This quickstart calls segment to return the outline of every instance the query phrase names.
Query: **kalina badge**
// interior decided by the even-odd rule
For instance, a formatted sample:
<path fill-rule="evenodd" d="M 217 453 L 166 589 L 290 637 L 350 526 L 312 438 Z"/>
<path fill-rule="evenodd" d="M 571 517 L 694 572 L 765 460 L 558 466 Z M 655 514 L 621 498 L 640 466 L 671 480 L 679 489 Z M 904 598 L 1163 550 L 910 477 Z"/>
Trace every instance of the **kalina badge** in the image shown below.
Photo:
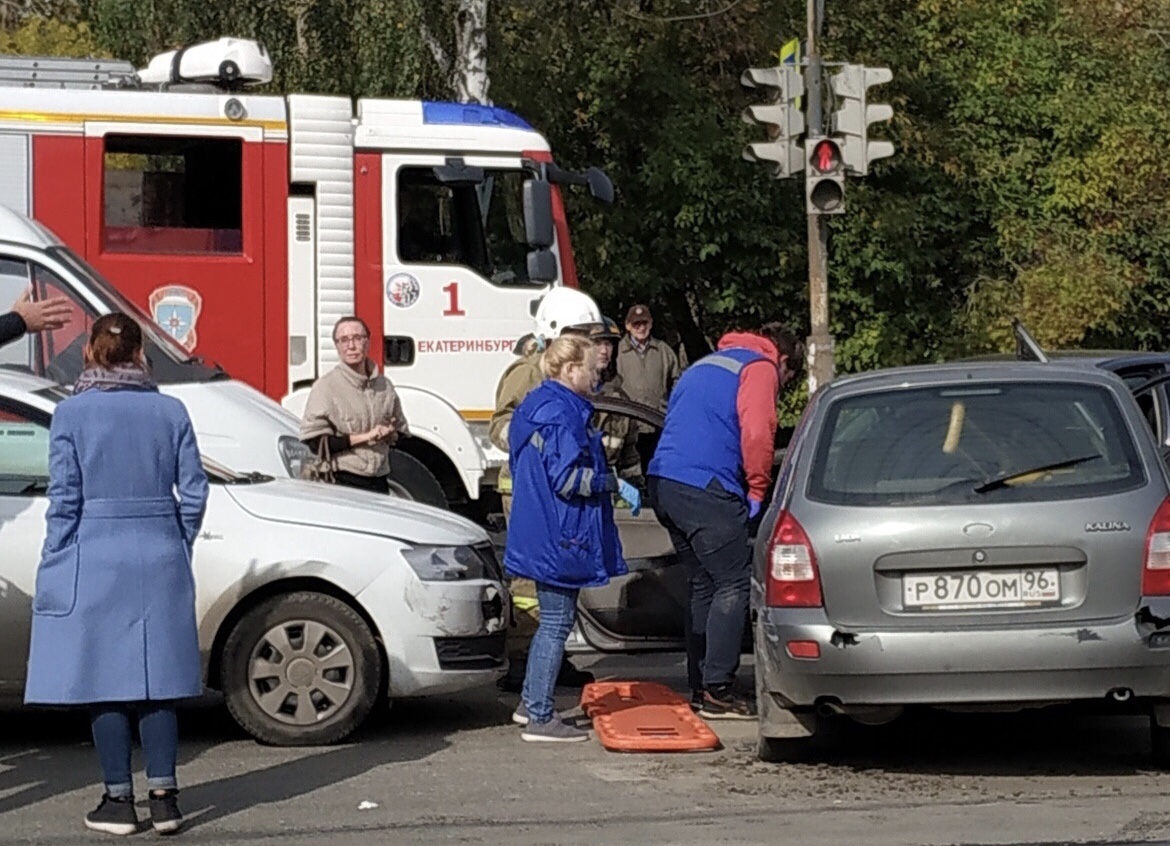
<path fill-rule="evenodd" d="M 182 285 L 169 285 L 158 288 L 150 295 L 149 302 L 150 312 L 155 322 L 188 351 L 193 350 L 197 343 L 196 326 L 202 307 L 202 297 L 195 291 Z"/>

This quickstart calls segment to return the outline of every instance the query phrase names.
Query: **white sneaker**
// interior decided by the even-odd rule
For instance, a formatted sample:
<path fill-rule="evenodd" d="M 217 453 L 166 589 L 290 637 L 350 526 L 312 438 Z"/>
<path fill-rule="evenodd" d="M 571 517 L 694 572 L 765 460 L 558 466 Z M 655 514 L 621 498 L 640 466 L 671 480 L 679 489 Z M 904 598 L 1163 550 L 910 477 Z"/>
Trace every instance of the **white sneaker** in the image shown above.
<path fill-rule="evenodd" d="M 548 742 L 561 743 L 585 741 L 589 739 L 589 732 L 572 726 L 554 716 L 553 720 L 543 723 L 529 723 L 521 734 L 522 740 L 530 742 Z"/>
<path fill-rule="evenodd" d="M 520 726 L 527 726 L 530 720 L 526 704 L 521 700 L 511 717 L 513 723 Z"/>

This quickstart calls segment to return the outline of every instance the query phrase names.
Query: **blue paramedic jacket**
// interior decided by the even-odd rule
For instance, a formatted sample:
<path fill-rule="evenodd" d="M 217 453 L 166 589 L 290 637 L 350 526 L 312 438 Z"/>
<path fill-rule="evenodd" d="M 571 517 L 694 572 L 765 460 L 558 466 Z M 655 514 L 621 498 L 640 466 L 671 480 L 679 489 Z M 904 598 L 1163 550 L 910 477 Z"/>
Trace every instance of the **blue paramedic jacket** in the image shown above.
<path fill-rule="evenodd" d="M 515 410 L 509 428 L 510 466 L 513 482 L 513 498 L 504 563 L 508 574 L 568 589 L 603 586 L 610 578 L 628 573 L 613 517 L 608 468 L 599 434 L 589 424 L 594 410 L 592 404 L 555 380 L 547 380 L 531 392 Z"/>

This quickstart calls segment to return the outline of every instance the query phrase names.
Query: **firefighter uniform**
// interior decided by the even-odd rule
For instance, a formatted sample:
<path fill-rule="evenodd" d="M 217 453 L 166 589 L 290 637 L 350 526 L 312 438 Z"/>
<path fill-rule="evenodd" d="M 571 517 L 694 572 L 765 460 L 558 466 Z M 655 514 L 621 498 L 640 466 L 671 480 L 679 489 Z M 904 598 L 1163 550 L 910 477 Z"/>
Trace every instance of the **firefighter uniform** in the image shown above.
<path fill-rule="evenodd" d="M 489 440 L 505 452 L 509 452 L 508 433 L 512 415 L 527 394 L 540 385 L 544 378 L 540 366 L 541 353 L 533 345 L 522 348 L 520 357 L 505 370 L 497 387 L 494 410 L 489 423 Z M 509 579 L 509 588 L 513 602 L 513 626 L 508 633 L 508 651 L 512 669 L 509 673 L 523 672 L 523 662 L 539 622 L 535 585 L 531 580 L 519 578 Z M 506 524 L 510 524 L 512 497 L 512 479 L 509 464 L 505 463 L 498 473 L 497 490 L 500 494 Z"/>
<path fill-rule="evenodd" d="M 643 474 L 639 455 L 637 451 L 637 433 L 634 427 L 634 422 L 630 417 L 603 411 L 597 411 L 593 419 L 594 426 L 600 431 L 608 465 L 623 479 L 630 481 L 640 478 Z M 602 383 L 599 393 L 604 396 L 630 401 L 622 386 L 622 376 L 614 374 L 612 378 Z"/>

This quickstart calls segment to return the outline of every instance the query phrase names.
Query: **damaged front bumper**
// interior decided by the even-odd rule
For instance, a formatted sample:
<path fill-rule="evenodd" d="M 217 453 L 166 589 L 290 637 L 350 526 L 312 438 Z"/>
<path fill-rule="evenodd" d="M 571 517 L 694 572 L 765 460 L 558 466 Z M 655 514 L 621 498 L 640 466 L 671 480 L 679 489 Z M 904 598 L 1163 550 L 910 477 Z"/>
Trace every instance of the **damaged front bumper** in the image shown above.
<path fill-rule="evenodd" d="M 367 609 L 384 609 L 382 614 L 373 611 L 387 655 L 389 673 L 388 692 L 391 698 L 451 693 L 492 684 L 504 674 L 507 668 L 505 639 L 510 622 L 510 595 L 502 582 L 492 579 L 457 581 L 422 581 L 404 567 L 375 581 L 357 597 Z M 400 611 L 393 614 L 384 611 L 392 608 Z"/>

